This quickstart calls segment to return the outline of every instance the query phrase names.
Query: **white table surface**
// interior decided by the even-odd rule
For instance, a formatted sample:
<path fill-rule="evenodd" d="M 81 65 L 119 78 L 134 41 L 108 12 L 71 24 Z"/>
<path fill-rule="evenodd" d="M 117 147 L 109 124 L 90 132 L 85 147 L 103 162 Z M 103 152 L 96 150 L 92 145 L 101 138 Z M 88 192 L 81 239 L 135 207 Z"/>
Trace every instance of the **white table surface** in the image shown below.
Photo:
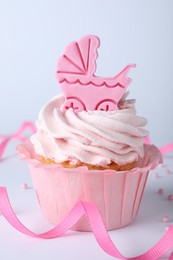
<path fill-rule="evenodd" d="M 158 168 L 150 173 L 143 199 L 137 219 L 133 224 L 121 229 L 109 232 L 111 238 L 122 254 L 128 257 L 136 256 L 145 252 L 159 240 L 164 233 L 166 226 L 173 224 L 173 202 L 167 201 L 167 196 L 173 193 L 173 153 L 169 153 L 164 159 L 164 166 Z M 50 260 L 59 259 L 67 260 L 76 259 L 84 259 L 82 260 L 97 259 L 103 260 L 114 259 L 108 255 L 100 248 L 91 232 L 80 232 L 70 231 L 60 238 L 47 240 L 30 237 L 20 233 L 9 225 L 2 215 L 0 215 L 0 259 L 6 260 L 23 259 L 27 260 L 34 259 Z M 41 233 L 46 231 L 52 228 L 43 217 L 38 204 L 36 198 L 31 182 L 27 165 L 14 155 L 15 146 L 15 142 L 8 146 L 3 159 L 0 163 L 0 185 L 7 187 L 10 199 L 14 210 L 21 222 L 34 232 Z M 27 182 L 29 189 L 23 190 L 20 185 Z M 165 224 L 162 220 L 163 216 L 169 216 L 169 222 Z M 160 187 L 164 191 L 162 195 L 157 194 Z M 167 259 L 167 257 L 163 257 L 160 259 Z M 171 172 L 167 173 L 168 168 Z"/>

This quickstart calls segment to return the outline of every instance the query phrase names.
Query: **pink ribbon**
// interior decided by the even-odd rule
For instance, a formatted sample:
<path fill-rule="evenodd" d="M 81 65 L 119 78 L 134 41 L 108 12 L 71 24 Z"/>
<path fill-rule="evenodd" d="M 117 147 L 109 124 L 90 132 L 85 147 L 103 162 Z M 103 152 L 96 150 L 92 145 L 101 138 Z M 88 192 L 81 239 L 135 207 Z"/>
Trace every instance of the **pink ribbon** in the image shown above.
<path fill-rule="evenodd" d="M 160 151 L 163 155 L 171 151 L 173 151 L 173 143 L 171 143 L 166 145 L 165 145 L 161 147 L 160 147 L 159 151 L 160 149 Z M 150 144 L 151 142 L 149 135 L 145 140 L 146 145 L 147 144 Z"/>
<path fill-rule="evenodd" d="M 126 258 L 121 254 L 113 243 L 109 236 L 104 224 L 100 213 L 96 205 L 90 202 L 83 201 L 79 201 L 72 209 L 69 213 L 67 217 L 59 224 L 52 229 L 47 232 L 41 234 L 37 234 L 31 231 L 24 226 L 17 217 L 13 210 L 8 197 L 7 191 L 5 187 L 0 187 L 0 210 L 2 214 L 6 219 L 15 229 L 24 234 L 35 237 L 40 238 L 48 239 L 62 236 L 66 232 L 85 214 L 86 215 L 94 235 L 98 243 L 103 250 L 108 254 L 112 256 L 120 259 L 133 260 L 152 260 L 157 259 L 165 254 L 173 248 L 173 225 L 169 228 L 162 238 L 150 249 L 145 253 L 139 256 L 131 258 Z M 21 125 L 18 131 L 14 134 L 9 136 L 0 136 L 3 140 L 0 145 L 0 159 L 4 152 L 7 145 L 12 139 L 16 139 L 22 141 L 26 140 L 28 137 L 23 136 L 23 132 L 28 129 L 32 132 L 35 132 L 35 127 L 32 122 L 26 122 Z M 160 148 L 160 151 L 164 154 L 172 150 L 173 150 L 173 144 L 169 144 Z M 169 256 L 169 260 L 173 260 L 173 253 Z M 148 138 L 147 142 L 151 141 Z"/>
<path fill-rule="evenodd" d="M 2 142 L 0 144 L 0 159 L 2 158 L 3 154 L 5 151 L 5 149 L 10 141 L 14 139 L 18 140 L 22 142 L 26 140 L 29 137 L 23 136 L 23 134 L 26 130 L 30 130 L 33 134 L 36 130 L 35 125 L 31 122 L 26 121 L 26 122 L 23 123 L 20 127 L 14 134 L 7 136 L 0 135 L 0 139 L 2 139 Z"/>

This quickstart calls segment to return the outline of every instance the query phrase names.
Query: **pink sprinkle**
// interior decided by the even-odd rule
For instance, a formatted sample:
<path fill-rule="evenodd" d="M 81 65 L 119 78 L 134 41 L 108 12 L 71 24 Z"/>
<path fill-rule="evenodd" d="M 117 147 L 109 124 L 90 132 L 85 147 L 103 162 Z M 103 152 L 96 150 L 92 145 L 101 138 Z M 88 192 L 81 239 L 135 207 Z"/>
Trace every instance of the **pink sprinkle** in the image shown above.
<path fill-rule="evenodd" d="M 161 188 L 158 190 L 158 192 L 161 196 L 162 195 L 164 190 Z"/>
<path fill-rule="evenodd" d="M 160 178 L 159 177 L 158 173 L 154 173 L 154 177 L 156 178 Z"/>
<path fill-rule="evenodd" d="M 162 219 L 163 222 L 166 223 L 169 221 L 169 217 L 168 216 L 164 216 Z"/>
<path fill-rule="evenodd" d="M 165 231 L 169 231 L 168 230 L 170 226 L 166 226 L 165 229 Z"/>
<path fill-rule="evenodd" d="M 171 194 L 170 195 L 169 194 L 167 198 L 169 201 L 173 201 L 173 195 Z"/>
<path fill-rule="evenodd" d="M 167 175 L 168 174 L 172 173 L 171 172 L 171 171 L 168 167 L 166 170 Z"/>
<path fill-rule="evenodd" d="M 28 187 L 29 186 L 25 183 L 21 184 L 21 186 L 22 189 L 27 189 Z"/>

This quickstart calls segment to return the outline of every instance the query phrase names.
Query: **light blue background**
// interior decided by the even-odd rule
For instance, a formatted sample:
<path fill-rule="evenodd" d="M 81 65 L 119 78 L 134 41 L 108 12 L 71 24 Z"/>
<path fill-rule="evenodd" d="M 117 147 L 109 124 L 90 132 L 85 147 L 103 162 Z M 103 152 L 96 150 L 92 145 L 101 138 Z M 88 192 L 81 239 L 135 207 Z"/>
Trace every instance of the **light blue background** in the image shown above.
<path fill-rule="evenodd" d="M 0 0 L 0 133 L 10 133 L 16 130 L 23 120 L 36 120 L 39 111 L 43 104 L 55 95 L 60 92 L 55 76 L 57 58 L 62 54 L 67 43 L 78 39 L 87 34 L 97 34 L 101 40 L 101 46 L 99 50 L 99 54 L 97 75 L 104 76 L 112 76 L 119 72 L 126 64 L 137 63 L 137 68 L 130 73 L 133 81 L 129 88 L 132 97 L 136 98 L 138 114 L 147 117 L 149 121 L 148 127 L 153 142 L 159 145 L 173 141 L 173 75 L 173 0 L 147 0 L 143 1 L 135 0 L 91 0 L 83 1 L 29 0 L 10 0 L 4 1 Z"/>

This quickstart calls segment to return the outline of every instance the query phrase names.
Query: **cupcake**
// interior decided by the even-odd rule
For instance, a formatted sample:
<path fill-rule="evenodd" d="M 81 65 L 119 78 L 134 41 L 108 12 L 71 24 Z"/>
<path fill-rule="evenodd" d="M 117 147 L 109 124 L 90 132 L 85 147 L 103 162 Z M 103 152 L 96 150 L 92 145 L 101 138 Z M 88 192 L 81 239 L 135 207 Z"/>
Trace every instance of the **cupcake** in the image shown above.
<path fill-rule="evenodd" d="M 18 151 L 24 160 L 28 161 L 33 183 L 41 209 L 48 220 L 54 224 L 59 224 L 78 201 L 89 201 L 95 203 L 99 209 L 107 230 L 116 229 L 130 224 L 135 218 L 139 209 L 149 171 L 157 166 L 163 160 L 159 151 L 154 145 L 145 145 L 144 141 L 148 134 L 146 128 L 147 120 L 143 117 L 137 116 L 135 108 L 135 100 L 128 99 L 127 88 L 131 81 L 127 76 L 129 69 L 136 66 L 132 65 L 126 66 L 119 74 L 112 78 L 103 78 L 94 76 L 96 68 L 97 50 L 101 41 L 95 36 L 86 36 L 78 41 L 70 43 L 63 54 L 59 59 L 56 73 L 62 92 L 46 104 L 41 110 L 36 123 L 37 130 L 28 141 L 18 147 Z M 89 231 L 90 227 L 84 215 L 72 228 L 76 230 Z"/>

